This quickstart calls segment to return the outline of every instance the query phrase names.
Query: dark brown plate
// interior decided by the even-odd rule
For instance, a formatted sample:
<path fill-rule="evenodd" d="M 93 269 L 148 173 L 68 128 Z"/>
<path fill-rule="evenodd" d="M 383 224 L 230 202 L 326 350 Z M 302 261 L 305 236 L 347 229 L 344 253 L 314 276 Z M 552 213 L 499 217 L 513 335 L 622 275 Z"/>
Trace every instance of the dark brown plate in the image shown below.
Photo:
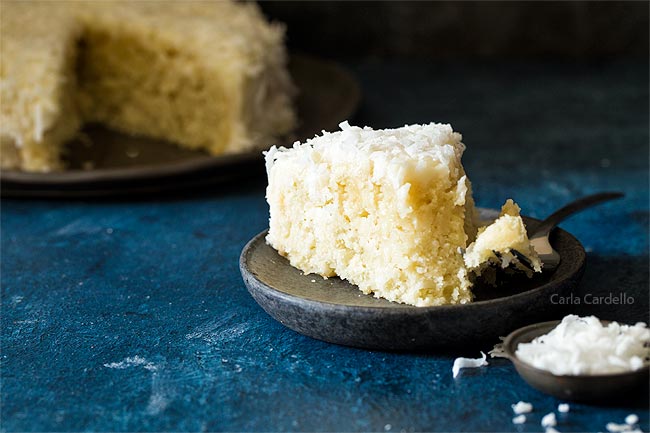
<path fill-rule="evenodd" d="M 556 229 L 551 240 L 555 248 L 563 259 L 555 271 L 528 279 L 524 277 L 508 279 L 502 286 L 495 288 L 475 287 L 476 301 L 469 304 L 432 307 L 417 307 L 396 303 L 362 294 L 354 285 L 337 278 L 324 279 L 317 275 L 304 275 L 264 241 L 266 232 L 260 233 L 245 246 L 240 257 L 240 269 L 245 283 L 254 299 L 270 315 L 284 325 L 307 336 L 334 343 L 372 349 L 397 350 L 424 350 L 434 348 L 461 346 L 466 349 L 481 344 L 495 344 L 500 336 L 508 335 L 512 330 L 524 325 L 553 318 L 561 318 L 565 313 L 565 307 L 552 303 L 552 294 L 568 295 L 582 277 L 586 257 L 584 249 L 578 240 L 564 230 Z M 480 209 L 482 219 L 494 219 L 498 214 L 496 210 Z M 528 229 L 533 231 L 540 221 L 524 217 Z"/>
<path fill-rule="evenodd" d="M 1 170 L 2 196 L 45 196 L 56 197 L 106 195 L 115 193 L 156 191 L 246 176 L 252 172 L 257 172 L 262 163 L 262 152 L 219 156 L 211 156 L 203 152 L 184 149 L 168 142 L 140 137 L 134 137 L 108 130 L 98 125 L 89 125 L 84 128 L 81 140 L 76 140 L 68 144 L 68 170 L 48 173 L 33 173 L 11 170 Z M 324 130 L 337 129 L 337 124 L 353 115 L 360 101 L 360 89 L 354 77 L 337 63 L 302 55 L 292 55 L 289 66 L 291 74 L 299 91 L 297 102 L 299 125 L 294 135 L 277 144 L 290 144 L 295 140 L 304 140 Z"/>
<path fill-rule="evenodd" d="M 543 392 L 564 400 L 603 403 L 615 403 L 619 401 L 627 402 L 631 400 L 637 400 L 648 395 L 648 386 L 650 374 L 650 367 L 647 366 L 636 371 L 613 374 L 591 375 L 556 375 L 548 371 L 537 368 L 520 360 L 515 354 L 519 343 L 528 343 L 537 337 L 546 334 L 558 325 L 560 321 L 545 322 L 533 324 L 513 331 L 504 341 L 504 351 L 506 355 L 513 363 L 520 376 L 531 386 Z"/>

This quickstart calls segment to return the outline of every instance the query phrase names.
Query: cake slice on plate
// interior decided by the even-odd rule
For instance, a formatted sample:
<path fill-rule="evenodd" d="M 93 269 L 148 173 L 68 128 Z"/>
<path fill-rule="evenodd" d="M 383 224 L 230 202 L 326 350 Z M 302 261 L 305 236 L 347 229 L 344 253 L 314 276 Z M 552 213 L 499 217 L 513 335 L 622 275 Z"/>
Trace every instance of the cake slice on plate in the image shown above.
<path fill-rule="evenodd" d="M 269 182 L 267 197 L 270 207 L 270 223 L 267 241 L 300 270 L 325 276 L 339 276 L 355 284 L 364 292 L 393 301 L 422 306 L 469 302 L 472 298 L 469 280 L 461 252 L 475 236 L 475 213 L 470 184 L 461 165 L 461 157 L 464 150 L 460 135 L 448 125 L 436 124 L 407 126 L 397 129 L 376 130 L 349 126 L 343 122 L 341 131 L 322 135 L 290 149 L 272 149 L 266 154 Z"/>
<path fill-rule="evenodd" d="M 410 125 L 395 129 L 376 130 L 351 126 L 344 121 L 339 132 L 327 133 L 287 149 L 273 147 L 266 154 L 268 179 L 267 198 L 270 208 L 268 243 L 300 270 L 326 277 L 338 276 L 356 285 L 362 292 L 393 301 L 419 306 L 469 303 L 472 299 L 472 276 L 462 253 L 476 238 L 478 222 L 470 184 L 461 163 L 464 147 L 460 135 L 444 124 Z"/>

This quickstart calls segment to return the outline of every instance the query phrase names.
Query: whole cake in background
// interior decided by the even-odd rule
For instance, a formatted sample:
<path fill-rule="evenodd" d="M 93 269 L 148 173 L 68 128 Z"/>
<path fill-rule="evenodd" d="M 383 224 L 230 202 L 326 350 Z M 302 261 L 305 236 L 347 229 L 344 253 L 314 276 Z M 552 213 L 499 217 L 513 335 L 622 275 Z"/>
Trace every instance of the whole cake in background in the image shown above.
<path fill-rule="evenodd" d="M 346 121 L 340 125 L 342 130 L 313 138 L 288 149 L 272 147 L 266 154 L 268 179 L 267 198 L 270 208 L 268 243 L 300 270 L 326 277 L 338 276 L 356 285 L 362 292 L 393 301 L 419 306 L 469 303 L 473 298 L 472 287 L 475 276 L 483 272 L 488 262 L 504 267 L 517 264 L 517 259 L 510 252 L 513 248 L 527 254 L 538 272 L 542 270 L 539 259 L 529 243 L 525 227 L 517 206 L 511 200 L 506 203 L 499 218 L 491 226 L 481 227 L 472 196 L 471 186 L 460 160 L 465 149 L 460 135 L 444 124 L 410 125 L 395 129 L 376 130 L 351 126 Z"/>
<path fill-rule="evenodd" d="M 30 2 L 2 2 L 0 78 L 2 105 L 0 121 L 1 167 L 44 172 L 64 168 L 62 161 L 63 144 L 74 137 L 85 122 L 98 122 L 125 133 L 167 140 L 187 148 L 204 150 L 214 155 L 267 148 L 277 138 L 290 133 L 296 122 L 292 101 L 294 90 L 287 69 L 283 26 L 266 22 L 256 4 L 224 1 L 192 2 L 135 1 L 131 2 Z"/>

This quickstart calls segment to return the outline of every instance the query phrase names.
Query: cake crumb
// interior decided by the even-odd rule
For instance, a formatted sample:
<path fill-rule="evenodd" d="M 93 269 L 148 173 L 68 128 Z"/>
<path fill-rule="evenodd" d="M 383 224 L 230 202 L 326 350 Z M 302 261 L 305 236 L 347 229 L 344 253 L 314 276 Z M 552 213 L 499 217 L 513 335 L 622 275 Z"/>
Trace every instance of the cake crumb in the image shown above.
<path fill-rule="evenodd" d="M 559 404 L 558 407 L 558 412 L 563 413 L 568 413 L 570 409 L 570 408 L 569 404 L 563 403 L 565 404 Z"/>

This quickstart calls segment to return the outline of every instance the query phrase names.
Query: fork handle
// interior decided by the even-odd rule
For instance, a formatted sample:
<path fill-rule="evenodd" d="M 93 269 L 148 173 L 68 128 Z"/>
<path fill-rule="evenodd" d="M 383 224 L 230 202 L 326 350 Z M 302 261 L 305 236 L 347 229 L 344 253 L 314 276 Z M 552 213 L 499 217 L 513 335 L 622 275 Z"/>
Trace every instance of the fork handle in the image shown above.
<path fill-rule="evenodd" d="M 532 239 L 549 235 L 552 230 L 562 221 L 568 217 L 585 209 L 600 203 L 611 200 L 623 197 L 625 193 L 619 192 L 605 192 L 587 196 L 570 203 L 558 210 L 542 221 L 530 238 Z"/>

